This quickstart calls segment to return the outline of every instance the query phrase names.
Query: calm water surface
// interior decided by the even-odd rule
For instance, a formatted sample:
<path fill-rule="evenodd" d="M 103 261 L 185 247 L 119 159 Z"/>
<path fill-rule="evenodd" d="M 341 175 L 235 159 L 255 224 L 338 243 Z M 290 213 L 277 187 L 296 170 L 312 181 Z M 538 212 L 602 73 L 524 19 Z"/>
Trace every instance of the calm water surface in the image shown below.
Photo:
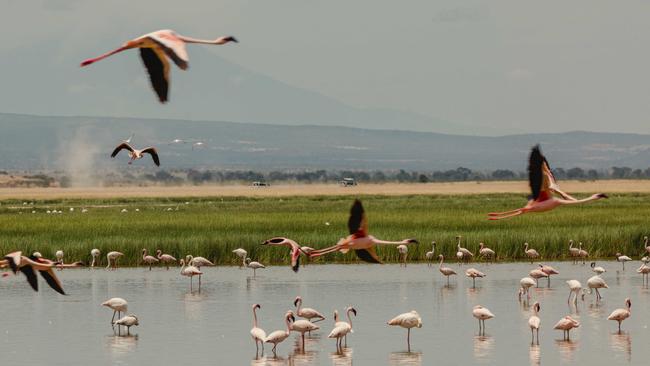
<path fill-rule="evenodd" d="M 563 262 L 550 264 L 561 272 L 551 279 L 551 288 L 534 288 L 532 301 L 541 301 L 540 346 L 532 346 L 527 321 L 530 313 L 529 304 L 519 302 L 516 295 L 519 281 L 534 266 L 522 264 L 473 265 L 489 276 L 477 281 L 477 289 L 471 289 L 471 280 L 464 277 L 452 278 L 450 288 L 435 266 L 410 265 L 405 269 L 395 265 L 312 265 L 304 267 L 297 276 L 286 266 L 261 269 L 255 279 L 250 271 L 224 267 L 205 268 L 202 293 L 189 294 L 189 281 L 175 270 L 132 268 L 110 272 L 84 269 L 59 272 L 68 296 L 58 296 L 41 282 L 42 292 L 31 292 L 22 276 L 0 279 L 0 305 L 3 320 L 0 324 L 0 352 L 5 362 L 15 357 L 23 365 L 143 365 L 147 364 L 244 365 L 458 365 L 480 364 L 525 365 L 590 364 L 594 365 L 645 364 L 650 357 L 650 292 L 634 269 L 639 266 L 629 262 L 624 273 L 617 262 L 600 262 L 608 271 L 603 277 L 611 287 L 602 291 L 604 300 L 598 305 L 591 295 L 575 309 L 567 305 L 567 279 L 579 279 L 584 285 L 592 273 L 589 267 Z M 284 327 L 283 317 L 297 295 L 303 296 L 305 307 L 314 307 L 329 318 L 319 324 L 322 329 L 307 339 L 305 353 L 298 351 L 299 336 L 293 335 L 278 347 L 278 358 L 273 358 L 269 348 L 265 357 L 256 358 L 254 344 L 249 334 L 252 323 L 251 305 L 258 302 L 263 306 L 258 313 L 262 327 L 269 333 Z M 115 336 L 109 323 L 113 311 L 99 305 L 103 300 L 117 296 L 129 300 L 129 312 L 139 316 L 141 326 L 133 328 L 132 337 Z M 359 315 L 353 319 L 354 331 L 343 354 L 336 354 L 335 341 L 326 337 L 332 327 L 332 311 L 354 305 Z M 406 330 L 385 325 L 394 315 L 416 309 L 423 318 L 423 328 L 411 331 L 412 352 L 406 352 Z M 605 319 L 613 309 L 622 307 L 625 297 L 632 298 L 632 317 L 623 323 L 624 334 L 616 334 L 616 323 Z M 556 321 L 570 313 L 581 321 L 581 327 L 573 331 L 571 342 L 562 341 L 562 332 L 551 330 Z M 488 307 L 497 317 L 486 322 L 486 336 L 478 336 L 478 323 L 470 314 L 476 303 Z M 460 273 L 468 266 L 449 265 Z"/>

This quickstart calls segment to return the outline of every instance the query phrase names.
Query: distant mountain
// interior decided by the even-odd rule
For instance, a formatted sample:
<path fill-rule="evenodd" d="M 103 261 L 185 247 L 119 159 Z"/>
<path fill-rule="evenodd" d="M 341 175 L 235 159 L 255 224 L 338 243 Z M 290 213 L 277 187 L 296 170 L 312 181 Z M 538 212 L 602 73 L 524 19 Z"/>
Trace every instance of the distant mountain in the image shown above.
<path fill-rule="evenodd" d="M 108 157 L 114 146 L 134 132 L 133 142 L 136 146 L 155 145 L 159 150 L 163 168 L 229 168 L 262 170 L 297 169 L 412 170 L 429 171 L 455 168 L 461 166 L 476 170 L 510 169 L 523 172 L 530 147 L 539 142 L 554 167 L 608 168 L 612 166 L 628 166 L 634 168 L 647 168 L 650 164 L 650 135 L 579 132 L 556 134 L 533 134 L 492 137 L 465 136 L 395 130 L 377 130 L 321 126 L 298 126 L 126 118 L 84 117 L 46 117 L 12 114 L 0 114 L 0 169 L 19 170 L 47 169 L 54 170 L 100 171 L 132 169 L 125 164 L 126 157 L 121 156 L 115 161 Z M 138 161 L 135 166 L 155 169 L 149 161 Z M 187 143 L 169 144 L 173 139 L 184 139 Z M 204 146 L 192 147 L 192 142 L 204 141 Z"/>

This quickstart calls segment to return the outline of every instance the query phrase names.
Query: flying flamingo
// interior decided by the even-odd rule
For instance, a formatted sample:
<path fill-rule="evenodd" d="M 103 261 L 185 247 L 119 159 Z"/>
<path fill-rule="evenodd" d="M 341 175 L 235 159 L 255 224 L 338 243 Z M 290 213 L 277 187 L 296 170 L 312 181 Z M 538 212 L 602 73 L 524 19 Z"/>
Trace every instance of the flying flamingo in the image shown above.
<path fill-rule="evenodd" d="M 349 307 L 346 310 L 348 320 L 347 322 L 338 320 L 339 316 L 337 310 L 335 310 L 334 315 L 335 325 L 333 329 L 328 336 L 328 338 L 335 338 L 337 342 L 337 351 L 342 351 L 343 347 L 342 342 L 343 338 L 347 338 L 347 333 L 353 333 L 352 322 L 350 316 L 350 312 L 354 313 L 355 317 L 357 313 L 355 308 Z"/>
<path fill-rule="evenodd" d="M 116 251 L 112 251 L 108 253 L 107 254 L 107 258 L 108 264 L 106 268 L 108 270 L 116 270 L 117 268 L 117 262 L 120 257 L 124 256 L 124 254 L 120 252 Z"/>
<path fill-rule="evenodd" d="M 169 270 L 169 263 L 176 263 L 177 259 L 171 255 L 162 253 L 162 250 L 158 249 L 156 252 L 156 256 L 158 260 L 166 265 L 166 269 Z"/>
<path fill-rule="evenodd" d="M 585 264 L 585 260 L 589 255 L 589 253 L 585 250 L 582 249 L 582 244 L 580 241 L 579 246 L 579 258 L 583 259 L 582 260 L 582 264 L 584 265 Z"/>
<path fill-rule="evenodd" d="M 397 246 L 397 249 L 400 255 L 400 266 L 402 266 L 406 267 L 406 261 L 408 252 L 408 248 L 407 246 L 402 244 Z"/>
<path fill-rule="evenodd" d="M 485 274 L 479 271 L 474 268 L 470 268 L 465 271 L 466 276 L 472 278 L 473 282 L 473 284 L 472 288 L 475 288 L 475 278 L 482 278 L 486 276 Z"/>
<path fill-rule="evenodd" d="M 463 247 L 461 247 L 461 236 L 459 235 L 456 237 L 457 241 L 457 257 L 460 252 L 461 254 L 460 258 L 465 261 L 468 262 L 473 257 L 473 253 L 467 249 Z"/>
<path fill-rule="evenodd" d="M 576 280 L 567 280 L 566 282 L 570 290 L 569 296 L 567 301 L 570 305 L 572 295 L 575 295 L 574 300 L 574 302 L 577 306 L 578 296 L 582 290 L 582 286 L 580 282 Z"/>
<path fill-rule="evenodd" d="M 100 250 L 95 248 L 91 250 L 91 255 L 92 259 L 90 267 L 93 267 L 94 269 L 96 262 L 98 266 L 99 264 L 99 259 L 101 254 Z"/>
<path fill-rule="evenodd" d="M 599 266 L 596 266 L 596 262 L 592 262 L 590 265 L 592 269 L 592 271 L 599 275 L 606 272 L 606 271 L 603 267 Z"/>
<path fill-rule="evenodd" d="M 65 296 L 65 293 L 59 280 L 52 269 L 55 265 L 53 262 L 40 259 L 34 256 L 27 257 L 22 255 L 22 252 L 18 251 L 7 254 L 0 261 L 0 268 L 8 266 L 15 275 L 19 271 L 24 274 L 29 284 L 34 291 L 38 291 L 38 281 L 35 272 L 37 270 L 50 287 L 59 293 Z M 75 264 L 65 266 L 78 266 Z"/>
<path fill-rule="evenodd" d="M 480 242 L 479 245 L 479 254 L 481 258 L 488 258 L 491 263 L 495 256 L 495 251 L 485 246 L 484 242 Z"/>
<path fill-rule="evenodd" d="M 537 344 L 539 344 L 539 330 L 540 324 L 541 322 L 539 316 L 538 318 L 538 313 L 540 310 L 540 306 L 539 302 L 535 302 L 533 305 L 532 309 L 533 313 L 530 317 L 528 321 L 529 326 L 531 330 L 531 344 L 535 343 L 534 342 L 535 336 L 532 331 L 535 331 L 537 335 Z"/>
<path fill-rule="evenodd" d="M 329 253 L 339 251 L 342 253 L 346 253 L 351 249 L 355 250 L 356 255 L 362 260 L 371 263 L 382 263 L 375 252 L 375 245 L 396 245 L 418 243 L 416 239 L 407 239 L 397 242 L 386 241 L 378 239 L 368 233 L 368 221 L 364 209 L 360 200 L 356 199 L 351 209 L 350 216 L 348 222 L 348 227 L 350 235 L 346 238 L 342 239 L 335 245 L 331 247 L 319 250 L 315 250 L 309 254 L 310 258 L 320 256 Z"/>
<path fill-rule="evenodd" d="M 489 319 L 494 318 L 494 314 L 493 314 L 486 308 L 480 305 L 476 305 L 473 309 L 472 314 L 479 322 L 479 335 L 481 334 L 485 335 L 485 320 Z"/>
<path fill-rule="evenodd" d="M 540 269 L 534 269 L 529 272 L 529 276 L 535 280 L 537 284 L 536 287 L 539 287 L 539 279 L 548 277 L 548 275 Z"/>
<path fill-rule="evenodd" d="M 568 341 L 569 339 L 570 341 L 570 334 L 569 334 L 571 329 L 576 328 L 580 326 L 580 323 L 576 320 L 574 319 L 570 316 L 565 316 L 565 317 L 559 320 L 554 327 L 554 329 L 559 330 L 563 330 L 563 339 Z"/>
<path fill-rule="evenodd" d="M 143 158 L 145 154 L 150 154 L 156 166 L 160 166 L 159 157 L 157 151 L 154 147 L 149 147 L 139 150 L 133 148 L 130 144 L 123 142 L 115 148 L 111 154 L 111 158 L 115 158 L 120 151 L 124 149 L 128 150 L 130 159 L 128 163 L 129 165 L 133 163 L 133 161 Z"/>
<path fill-rule="evenodd" d="M 644 264 L 642 266 L 637 269 L 637 273 L 643 274 L 642 275 L 643 283 L 644 285 L 648 283 L 648 276 L 650 272 L 650 268 L 648 265 Z"/>
<path fill-rule="evenodd" d="M 577 248 L 573 247 L 574 242 L 575 241 L 571 240 L 569 242 L 569 253 L 573 260 L 573 264 L 576 264 L 577 262 L 577 258 L 579 255 L 579 248 Z"/>
<path fill-rule="evenodd" d="M 298 243 L 293 240 L 283 237 L 274 237 L 263 242 L 262 245 L 277 246 L 285 246 L 290 248 L 291 263 L 291 267 L 294 272 L 298 272 L 300 264 L 300 255 L 302 251 L 301 247 Z"/>
<path fill-rule="evenodd" d="M 170 68 L 167 58 L 171 59 L 180 69 L 185 70 L 188 68 L 188 63 L 189 59 L 185 47 L 185 43 L 197 43 L 217 45 L 221 45 L 231 42 L 238 42 L 233 36 L 220 37 L 215 40 L 204 40 L 191 38 L 182 36 L 171 30 L 159 30 L 142 36 L 126 42 L 120 47 L 95 58 L 89 59 L 82 62 L 80 66 L 86 66 L 112 55 L 129 49 L 136 48 L 140 48 L 140 55 L 149 75 L 152 86 L 162 104 L 168 100 L 168 92 L 170 80 L 169 73 Z"/>
<path fill-rule="evenodd" d="M 251 259 L 250 258 L 246 258 L 245 262 L 247 267 L 253 269 L 254 273 L 254 278 L 256 275 L 256 269 L 262 269 L 266 267 L 262 264 L 256 261 L 251 261 Z"/>
<path fill-rule="evenodd" d="M 272 351 L 275 356 L 276 354 L 276 349 L 277 345 L 285 340 L 289 337 L 291 329 L 291 325 L 295 320 L 295 318 L 292 311 L 288 311 L 285 315 L 285 322 L 287 329 L 285 330 L 278 330 L 271 333 L 265 338 L 265 343 L 272 343 L 273 345 Z"/>
<path fill-rule="evenodd" d="M 258 327 L 258 322 L 256 312 L 257 308 L 258 309 L 262 307 L 258 304 L 254 304 L 252 308 L 253 316 L 253 327 L 250 332 L 252 337 L 255 342 L 256 348 L 256 356 L 259 351 L 258 342 L 262 349 L 262 355 L 264 351 L 264 343 L 266 339 L 266 333 L 263 329 Z"/>
<path fill-rule="evenodd" d="M 202 273 L 198 268 L 192 265 L 187 265 L 187 267 L 184 259 L 180 259 L 181 268 L 180 273 L 183 276 L 189 277 L 190 279 L 190 289 L 191 293 L 193 291 L 192 286 L 192 277 L 198 275 L 199 279 L 202 274 Z M 200 291 L 200 282 L 199 284 L 199 293 Z"/>
<path fill-rule="evenodd" d="M 157 263 L 160 261 L 155 257 L 147 254 L 147 249 L 142 249 L 142 259 L 145 264 L 148 264 L 150 272 L 152 268 L 152 265 Z"/>
<path fill-rule="evenodd" d="M 245 264 L 245 260 L 247 256 L 247 251 L 241 248 L 238 248 L 232 251 L 235 255 L 241 259 L 239 266 L 240 270 Z"/>
<path fill-rule="evenodd" d="M 304 353 L 305 347 L 305 333 L 320 329 L 319 327 L 308 320 L 301 319 L 295 321 L 291 326 L 291 330 L 296 332 L 301 333 L 302 343 L 302 350 Z"/>
<path fill-rule="evenodd" d="M 302 300 L 301 296 L 297 296 L 294 301 L 294 306 L 297 306 L 296 312 L 297 316 L 307 319 L 311 322 L 315 323 L 320 321 L 325 320 L 325 317 L 319 312 L 314 309 L 310 308 L 302 308 L 302 304 L 303 300 Z M 312 319 L 317 319 L 313 321 Z"/>
<path fill-rule="evenodd" d="M 128 303 L 124 298 L 114 297 L 116 298 L 111 298 L 103 302 L 101 305 L 109 308 L 113 310 L 113 315 L 111 321 L 111 325 L 114 326 L 115 315 L 117 314 L 119 320 L 122 312 L 126 312 L 128 309 Z"/>
<path fill-rule="evenodd" d="M 447 286 L 449 286 L 449 277 L 452 275 L 456 275 L 455 271 L 449 267 L 443 267 L 444 256 L 441 253 L 439 256 L 440 262 L 439 266 L 439 270 L 443 275 L 447 277 Z"/>
<path fill-rule="evenodd" d="M 587 284 L 587 285 L 589 289 L 589 294 L 591 294 L 593 290 L 594 292 L 595 290 L 597 302 L 598 301 L 602 299 L 602 297 L 597 289 L 601 288 L 608 288 L 608 286 L 604 280 L 600 277 L 601 276 L 596 275 L 588 279 Z"/>
<path fill-rule="evenodd" d="M 529 250 L 529 245 L 526 241 L 524 244 L 524 251 L 526 255 L 530 260 L 531 265 L 532 264 L 534 259 L 538 258 L 539 257 L 539 253 L 534 249 L 530 248 Z"/>
<path fill-rule="evenodd" d="M 624 309 L 620 308 L 615 310 L 609 315 L 607 319 L 610 320 L 614 320 L 618 322 L 618 331 L 619 335 L 621 332 L 621 322 L 631 316 L 631 300 L 627 297 L 625 301 L 626 308 Z"/>
<path fill-rule="evenodd" d="M 632 260 L 630 257 L 617 252 L 615 255 L 618 262 L 622 262 L 622 269 L 624 272 L 625 268 L 625 262 L 629 261 L 633 261 Z"/>
<path fill-rule="evenodd" d="M 128 327 L 127 328 L 127 335 L 130 335 L 130 327 L 135 325 L 136 326 L 140 325 L 138 319 L 135 315 L 131 314 L 112 322 L 114 326 L 115 325 L 118 325 L 118 328 L 120 325 Z"/>
<path fill-rule="evenodd" d="M 426 256 L 428 266 L 432 266 L 431 262 L 434 257 L 436 241 L 432 241 L 432 250 L 425 253 L 425 258 Z"/>
<path fill-rule="evenodd" d="M 547 287 L 550 288 L 550 276 L 552 275 L 559 274 L 559 272 L 552 267 L 547 265 L 544 265 L 540 263 L 539 266 L 541 271 L 544 272 L 547 276 L 548 283 Z"/>
<path fill-rule="evenodd" d="M 539 145 L 535 145 L 532 149 L 529 159 L 528 171 L 529 173 L 529 183 L 532 194 L 529 201 L 524 207 L 510 211 L 502 212 L 493 212 L 488 214 L 490 220 L 498 220 L 524 214 L 530 212 L 542 212 L 549 211 L 559 206 L 564 205 L 580 204 L 604 198 L 608 198 L 606 194 L 601 193 L 595 194 L 587 198 L 579 200 L 560 190 L 551 171 L 550 167 L 545 157 L 541 153 Z M 553 197 L 553 194 L 561 195 L 562 199 Z"/>
<path fill-rule="evenodd" d="M 422 320 L 419 314 L 414 309 L 410 312 L 401 314 L 388 321 L 387 324 L 393 326 L 399 326 L 407 329 L 407 342 L 408 352 L 410 352 L 410 330 L 415 327 L 420 328 L 422 327 Z"/>
<path fill-rule="evenodd" d="M 527 299 L 530 299 L 530 288 L 536 285 L 536 281 L 532 278 L 528 277 L 525 277 L 520 280 L 520 286 L 519 299 L 521 302 L 521 297 L 522 293 L 527 295 Z"/>

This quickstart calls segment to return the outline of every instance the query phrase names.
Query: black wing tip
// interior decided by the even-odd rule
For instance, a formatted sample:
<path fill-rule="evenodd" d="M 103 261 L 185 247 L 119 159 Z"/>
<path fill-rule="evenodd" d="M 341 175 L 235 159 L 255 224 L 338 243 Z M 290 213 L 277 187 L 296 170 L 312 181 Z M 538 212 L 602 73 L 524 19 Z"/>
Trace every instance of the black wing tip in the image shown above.
<path fill-rule="evenodd" d="M 367 250 L 363 249 L 356 249 L 355 252 L 358 258 L 366 262 L 370 263 L 379 264 L 383 264 L 383 263 L 372 256 Z"/>
<path fill-rule="evenodd" d="M 298 273 L 300 265 L 300 258 L 299 256 L 296 260 L 296 263 L 293 267 L 292 265 L 292 270 L 296 273 Z"/>

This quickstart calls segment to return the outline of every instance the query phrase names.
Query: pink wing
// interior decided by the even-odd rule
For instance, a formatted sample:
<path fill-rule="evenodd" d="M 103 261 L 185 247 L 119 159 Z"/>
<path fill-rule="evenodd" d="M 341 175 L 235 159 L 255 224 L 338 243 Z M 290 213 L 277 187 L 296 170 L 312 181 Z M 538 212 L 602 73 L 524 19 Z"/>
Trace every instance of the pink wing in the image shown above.
<path fill-rule="evenodd" d="M 189 58 L 185 47 L 185 43 L 181 40 L 180 40 L 175 32 L 171 30 L 160 30 L 145 35 L 139 38 L 148 38 L 159 45 L 168 57 L 180 68 L 184 70 L 188 68 Z"/>

